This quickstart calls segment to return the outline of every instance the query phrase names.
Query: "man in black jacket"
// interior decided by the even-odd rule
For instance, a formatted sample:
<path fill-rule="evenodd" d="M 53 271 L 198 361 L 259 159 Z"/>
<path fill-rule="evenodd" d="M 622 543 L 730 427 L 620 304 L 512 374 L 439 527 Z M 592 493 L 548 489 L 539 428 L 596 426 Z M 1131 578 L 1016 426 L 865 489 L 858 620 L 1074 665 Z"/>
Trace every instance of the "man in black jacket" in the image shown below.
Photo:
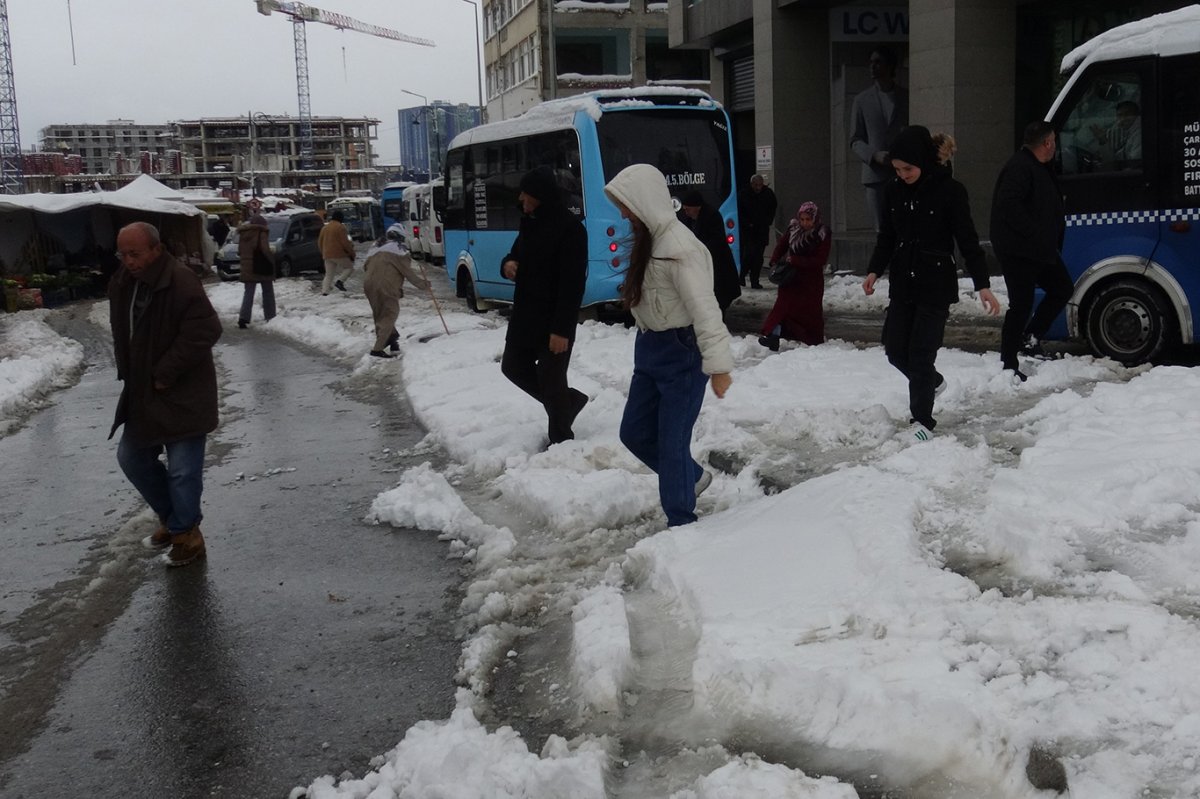
<path fill-rule="evenodd" d="M 562 203 L 552 169 L 540 166 L 522 176 L 519 199 L 524 215 L 511 252 L 502 258 L 501 275 L 515 282 L 513 305 L 501 365 L 502 372 L 512 383 L 543 404 L 548 414 L 548 441 L 553 445 L 573 438 L 572 424 L 588 400 L 587 394 L 568 386 L 567 374 L 587 273 L 587 233 L 583 225 Z"/>
<path fill-rule="evenodd" d="M 993 247 L 1001 265 L 1009 296 L 1009 307 L 1003 322 L 1000 351 L 1003 368 L 1012 372 L 1016 379 L 1023 381 L 1027 378 L 1019 369 L 1018 353 L 1039 357 L 1045 356 L 1039 342 L 1071 297 L 1074 287 L 1061 256 L 1065 227 L 1063 198 L 1050 164 L 1056 149 L 1055 133 L 1049 122 L 1037 121 L 1025 126 L 1023 145 L 1009 160 L 999 173 L 994 192 L 990 230 Z M 1045 297 L 1033 312 L 1034 291 L 1040 286 Z"/>
<path fill-rule="evenodd" d="M 727 237 L 726 229 L 719 212 L 705 201 L 699 191 L 690 190 L 681 197 L 681 208 L 678 217 L 708 249 L 712 257 L 713 263 L 714 293 L 723 315 L 736 298 L 741 295 L 739 275 Z"/>
<path fill-rule="evenodd" d="M 742 239 L 742 260 L 741 285 L 745 287 L 748 276 L 752 288 L 761 289 L 760 275 L 766 246 L 770 239 L 777 208 L 777 199 L 775 194 L 766 184 L 762 175 L 756 174 L 751 177 L 749 187 L 742 190 L 737 197 Z"/>

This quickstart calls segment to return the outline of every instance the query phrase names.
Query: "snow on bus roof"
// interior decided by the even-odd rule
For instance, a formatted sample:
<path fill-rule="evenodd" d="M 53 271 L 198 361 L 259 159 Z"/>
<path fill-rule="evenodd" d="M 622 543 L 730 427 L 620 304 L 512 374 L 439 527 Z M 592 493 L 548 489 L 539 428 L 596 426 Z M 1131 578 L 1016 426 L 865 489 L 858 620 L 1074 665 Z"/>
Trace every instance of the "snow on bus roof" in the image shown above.
<path fill-rule="evenodd" d="M 1196 51 L 1200 45 L 1200 5 L 1192 5 L 1177 10 L 1159 14 L 1118 26 L 1098 35 L 1071 51 L 1062 60 L 1060 71 L 1066 73 L 1086 62 L 1107 61 L 1146 55 L 1175 55 Z"/>
<path fill-rule="evenodd" d="M 718 108 L 720 104 L 705 92 L 697 89 L 671 86 L 648 86 L 628 89 L 600 90 L 544 102 L 530 108 L 519 116 L 469 129 L 456 136 L 450 143 L 449 149 L 480 142 L 494 141 L 519 136 L 571 129 L 577 112 L 585 111 L 594 119 L 599 119 L 603 109 L 649 107 L 660 105 L 654 98 L 673 97 L 695 99 L 699 108 Z"/>

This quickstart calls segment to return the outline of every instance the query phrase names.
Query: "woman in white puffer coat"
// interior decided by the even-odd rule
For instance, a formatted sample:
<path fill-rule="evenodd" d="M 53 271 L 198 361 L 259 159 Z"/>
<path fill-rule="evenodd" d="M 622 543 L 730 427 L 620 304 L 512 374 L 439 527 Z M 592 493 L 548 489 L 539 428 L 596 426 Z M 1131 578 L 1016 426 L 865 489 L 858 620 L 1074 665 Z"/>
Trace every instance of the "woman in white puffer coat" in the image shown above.
<path fill-rule="evenodd" d="M 637 323 L 633 375 L 620 429 L 620 438 L 630 451 L 658 475 L 660 499 L 670 527 L 694 522 L 696 498 L 713 479 L 692 457 L 690 449 L 693 428 L 703 402 L 705 385 L 711 382 L 713 393 L 722 398 L 730 386 L 733 363 L 729 336 L 714 294 L 711 256 L 703 244 L 677 219 L 664 175 L 652 166 L 637 163 L 620 171 L 604 190 L 632 225 L 633 235 L 622 292 L 623 301 Z"/>

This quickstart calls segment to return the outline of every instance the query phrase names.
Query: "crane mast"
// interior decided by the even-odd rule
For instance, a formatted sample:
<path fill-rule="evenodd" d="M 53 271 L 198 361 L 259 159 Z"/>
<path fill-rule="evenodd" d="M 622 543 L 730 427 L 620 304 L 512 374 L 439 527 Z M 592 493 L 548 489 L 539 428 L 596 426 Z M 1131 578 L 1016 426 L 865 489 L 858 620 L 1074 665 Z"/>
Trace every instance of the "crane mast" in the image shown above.
<path fill-rule="evenodd" d="M 390 29 L 361 22 L 341 14 L 330 12 L 298 2 L 289 2 L 285 0 L 256 0 L 258 12 L 269 17 L 272 11 L 291 16 L 293 24 L 295 59 L 301 142 L 300 155 L 301 169 L 308 170 L 314 167 L 314 148 L 305 24 L 309 22 L 318 22 L 342 29 L 413 44 L 434 47 L 435 43 L 430 40 L 412 36 Z M 7 0 L 0 0 L 1 9 Z"/>
<path fill-rule="evenodd" d="M 7 0 L 0 0 L 0 193 L 17 194 L 23 192 L 23 179 L 19 130 L 7 9 Z"/>

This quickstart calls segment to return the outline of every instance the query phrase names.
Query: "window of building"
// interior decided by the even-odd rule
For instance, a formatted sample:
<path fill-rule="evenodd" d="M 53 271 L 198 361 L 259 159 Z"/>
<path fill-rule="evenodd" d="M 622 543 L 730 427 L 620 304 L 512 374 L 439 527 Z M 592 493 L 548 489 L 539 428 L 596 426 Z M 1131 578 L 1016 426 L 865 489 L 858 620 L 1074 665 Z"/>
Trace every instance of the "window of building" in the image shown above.
<path fill-rule="evenodd" d="M 668 38 L 665 31 L 647 31 L 645 38 L 645 60 L 647 80 L 656 81 L 683 80 L 709 80 L 709 60 L 707 51 L 671 49 L 668 44 Z"/>
<path fill-rule="evenodd" d="M 628 30 L 617 30 L 571 29 L 556 32 L 555 55 L 555 65 L 558 75 L 577 73 L 584 76 L 605 75 L 630 75 L 632 72 Z"/>

